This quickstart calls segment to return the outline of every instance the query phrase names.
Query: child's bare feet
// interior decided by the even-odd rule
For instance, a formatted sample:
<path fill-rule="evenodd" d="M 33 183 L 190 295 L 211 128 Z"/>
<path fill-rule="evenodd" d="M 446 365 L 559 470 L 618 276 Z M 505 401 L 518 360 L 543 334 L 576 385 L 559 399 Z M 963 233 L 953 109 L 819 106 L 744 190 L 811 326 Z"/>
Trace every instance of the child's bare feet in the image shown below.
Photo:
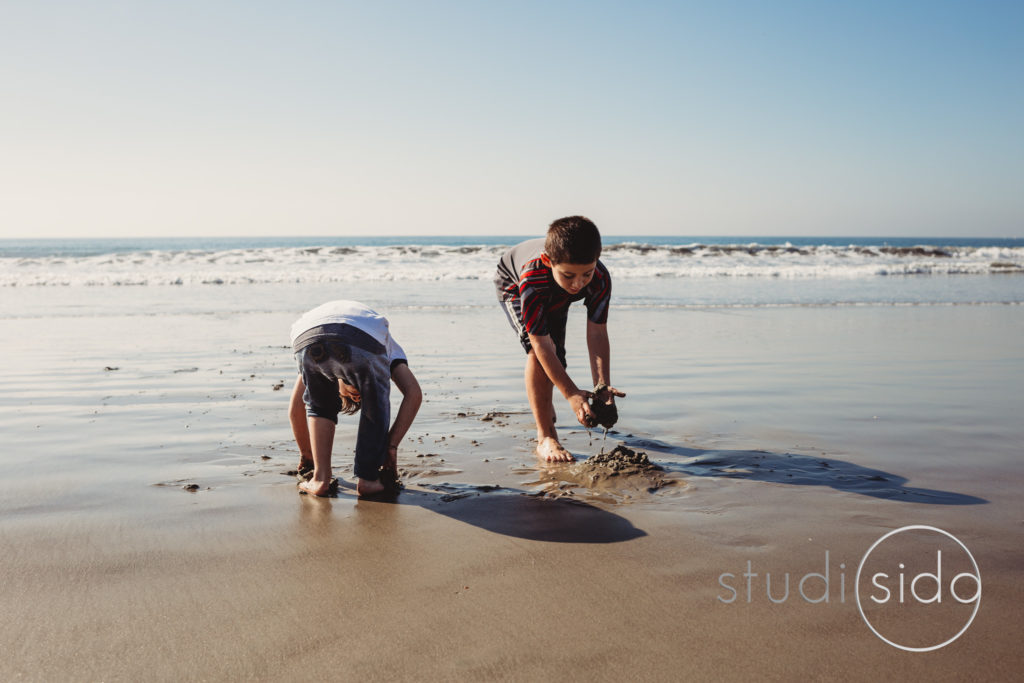
<path fill-rule="evenodd" d="M 381 481 L 377 480 L 373 481 L 359 478 L 356 485 L 357 494 L 361 497 L 371 496 L 383 492 L 386 487 Z"/>
<path fill-rule="evenodd" d="M 297 471 L 301 476 L 307 472 L 312 472 L 314 469 L 314 463 L 312 459 L 308 460 L 300 459 L 297 469 Z"/>
<path fill-rule="evenodd" d="M 545 437 L 539 441 L 536 451 L 538 457 L 548 462 L 571 462 L 575 460 L 574 456 L 568 451 L 555 439 L 551 437 Z"/>
<path fill-rule="evenodd" d="M 316 496 L 328 496 L 331 492 L 332 488 L 330 480 L 324 482 L 313 479 L 301 482 L 297 485 L 301 491 Z"/>

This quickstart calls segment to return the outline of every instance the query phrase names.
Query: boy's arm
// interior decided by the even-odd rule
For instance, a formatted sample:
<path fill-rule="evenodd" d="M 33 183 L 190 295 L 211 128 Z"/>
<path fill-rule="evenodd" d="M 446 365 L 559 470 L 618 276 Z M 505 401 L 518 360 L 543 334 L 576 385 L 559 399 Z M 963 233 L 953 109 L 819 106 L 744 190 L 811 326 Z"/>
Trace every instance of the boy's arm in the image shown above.
<path fill-rule="evenodd" d="M 610 344 L 606 324 L 595 323 L 587 320 L 587 343 L 589 354 L 593 381 L 595 386 L 604 383 L 608 388 L 609 395 L 604 399 L 609 403 L 613 402 L 615 396 L 624 397 L 624 393 L 611 386 L 610 375 Z"/>
<path fill-rule="evenodd" d="M 584 426 L 591 424 L 592 413 L 587 402 L 592 392 L 580 390 L 570 378 L 558 358 L 554 343 L 548 335 L 536 335 L 530 334 L 529 338 L 536 358 L 541 365 L 549 379 L 568 401 L 579 422 Z"/>
<path fill-rule="evenodd" d="M 312 465 L 313 459 L 305 405 L 303 399 L 305 388 L 301 375 L 299 375 L 293 388 L 289 408 L 289 419 L 295 440 L 300 453 L 300 463 Z"/>
<path fill-rule="evenodd" d="M 407 364 L 403 363 L 396 366 L 391 373 L 392 380 L 404 396 L 388 435 L 388 451 L 389 461 L 392 467 L 397 467 L 397 448 L 408 431 L 417 413 L 422 401 L 422 392 L 417 380 Z"/>

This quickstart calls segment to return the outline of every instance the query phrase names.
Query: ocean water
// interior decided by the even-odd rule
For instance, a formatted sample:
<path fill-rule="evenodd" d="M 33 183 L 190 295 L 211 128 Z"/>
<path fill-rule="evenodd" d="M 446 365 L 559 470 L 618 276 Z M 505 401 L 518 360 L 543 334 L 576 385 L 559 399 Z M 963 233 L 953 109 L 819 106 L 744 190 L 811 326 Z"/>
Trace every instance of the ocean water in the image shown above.
<path fill-rule="evenodd" d="M 253 505 L 254 486 L 293 487 L 283 474 L 297 458 L 285 412 L 295 371 L 288 335 L 291 323 L 305 310 L 335 297 L 363 300 L 388 316 L 427 396 L 402 452 L 410 484 L 427 488 L 490 485 L 532 492 L 537 481 L 532 419 L 523 387 L 523 353 L 495 300 L 491 279 L 499 251 L 517 238 L 311 241 L 165 240 L 136 243 L 93 242 L 4 244 L 0 292 L 0 426 L 12 445 L 0 457 L 8 477 L 0 492 L 0 512 L 26 519 L 50 509 L 118 516 L 127 499 L 142 510 L 185 504 L 180 482 L 193 481 L 212 493 L 203 505 Z M 621 401 L 618 435 L 684 477 L 694 506 L 717 505 L 711 480 L 725 477 L 792 486 L 797 491 L 850 490 L 869 469 L 886 477 L 867 498 L 903 496 L 906 489 L 940 492 L 938 501 L 1016 495 L 1020 483 L 1021 403 L 1024 279 L 1021 243 L 830 243 L 826 241 L 680 239 L 608 240 L 604 257 L 615 279 L 609 330 L 613 352 L 613 382 L 629 395 Z M 582 310 L 570 316 L 567 349 L 570 376 L 583 387 L 590 381 Z M 563 401 L 557 400 L 560 439 L 581 458 L 602 449 L 604 442 L 573 423 Z M 338 476 L 347 476 L 358 420 L 347 419 L 337 431 Z M 38 479 L 40 457 L 58 465 L 56 476 Z M 1002 504 L 990 513 L 1020 523 L 1016 511 Z M 726 462 L 718 471 L 693 464 L 693 458 Z M 753 486 L 727 496 L 759 495 Z M 648 500 L 674 507 L 675 496 Z M 501 420 L 481 419 L 494 410 Z"/>
<path fill-rule="evenodd" d="M 349 237 L 97 239 L 85 240 L 0 240 L 0 315 L 22 317 L 43 310 L 68 315 L 124 310 L 206 312 L 298 310 L 310 302 L 342 297 L 364 299 L 381 307 L 492 306 L 494 297 L 490 282 L 501 251 L 524 238 L 505 236 L 441 237 Z M 1016 305 L 1024 303 L 1024 239 L 810 238 L 606 237 L 602 258 L 614 277 L 616 306 L 715 307 L 904 305 Z M 190 289 L 189 296 L 176 296 L 175 291 Z"/>

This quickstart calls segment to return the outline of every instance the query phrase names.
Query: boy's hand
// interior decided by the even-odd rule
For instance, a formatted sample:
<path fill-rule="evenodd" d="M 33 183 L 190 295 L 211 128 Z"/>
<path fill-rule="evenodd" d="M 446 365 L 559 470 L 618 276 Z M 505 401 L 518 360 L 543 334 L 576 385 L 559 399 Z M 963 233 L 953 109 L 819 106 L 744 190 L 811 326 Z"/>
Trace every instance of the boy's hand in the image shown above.
<path fill-rule="evenodd" d="M 625 393 L 607 385 L 600 381 L 595 388 L 593 394 L 594 398 L 591 406 L 591 410 L 594 422 L 599 424 L 607 430 L 612 428 L 616 423 L 618 419 L 617 409 L 614 402 L 615 396 L 624 397 Z"/>
<path fill-rule="evenodd" d="M 594 395 L 596 400 L 609 404 L 614 403 L 614 397 L 626 397 L 626 394 L 615 388 L 601 384 L 599 384 L 595 389 Z"/>
<path fill-rule="evenodd" d="M 593 427 L 596 423 L 588 402 L 592 395 L 592 392 L 578 390 L 574 393 L 570 394 L 567 398 L 574 413 L 581 425 L 587 428 Z"/>
<path fill-rule="evenodd" d="M 388 457 L 384 465 L 380 468 L 378 481 L 383 487 L 382 491 L 392 494 L 396 494 L 404 487 L 398 477 L 397 462 L 397 445 L 388 445 Z"/>

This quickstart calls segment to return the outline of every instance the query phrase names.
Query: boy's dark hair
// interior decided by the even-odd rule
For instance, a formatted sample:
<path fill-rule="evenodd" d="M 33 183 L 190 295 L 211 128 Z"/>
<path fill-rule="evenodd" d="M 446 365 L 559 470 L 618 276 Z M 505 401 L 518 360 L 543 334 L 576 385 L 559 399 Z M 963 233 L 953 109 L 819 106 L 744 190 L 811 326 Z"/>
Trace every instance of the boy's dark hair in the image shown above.
<path fill-rule="evenodd" d="M 599 231 L 593 222 L 582 216 L 572 216 L 559 219 L 553 222 L 548 229 L 544 251 L 553 263 L 587 264 L 597 261 L 601 252 L 601 240 Z"/>
<path fill-rule="evenodd" d="M 341 404 L 341 413 L 349 415 L 353 414 L 360 410 L 361 406 L 361 400 L 357 401 L 345 396 L 340 396 Z"/>
<path fill-rule="evenodd" d="M 330 341 L 319 341 L 312 344 L 308 347 L 308 352 L 314 361 L 319 362 L 332 357 L 343 363 L 349 362 L 351 358 L 351 352 L 347 344 L 340 341 L 334 340 Z M 339 395 L 341 413 L 349 415 L 356 413 L 361 407 L 361 400 L 355 400 L 346 396 Z"/>

